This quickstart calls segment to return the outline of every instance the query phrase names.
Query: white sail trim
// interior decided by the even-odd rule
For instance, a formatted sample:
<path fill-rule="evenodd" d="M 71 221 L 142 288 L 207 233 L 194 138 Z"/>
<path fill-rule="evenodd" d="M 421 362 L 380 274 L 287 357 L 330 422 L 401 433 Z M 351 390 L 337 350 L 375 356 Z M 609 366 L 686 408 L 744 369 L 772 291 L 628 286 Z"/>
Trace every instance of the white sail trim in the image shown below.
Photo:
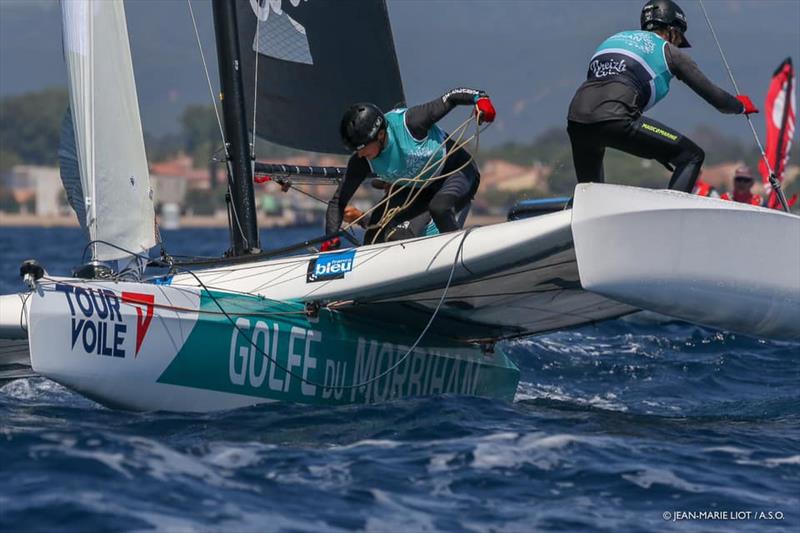
<path fill-rule="evenodd" d="M 91 239 L 109 242 L 123 249 L 138 253 L 145 252 L 156 244 L 154 210 L 129 44 L 123 0 L 61 0 L 65 59 L 79 165 L 86 209 L 86 224 Z M 103 261 L 126 258 L 128 254 L 109 246 L 98 244 L 92 247 L 92 258 Z"/>

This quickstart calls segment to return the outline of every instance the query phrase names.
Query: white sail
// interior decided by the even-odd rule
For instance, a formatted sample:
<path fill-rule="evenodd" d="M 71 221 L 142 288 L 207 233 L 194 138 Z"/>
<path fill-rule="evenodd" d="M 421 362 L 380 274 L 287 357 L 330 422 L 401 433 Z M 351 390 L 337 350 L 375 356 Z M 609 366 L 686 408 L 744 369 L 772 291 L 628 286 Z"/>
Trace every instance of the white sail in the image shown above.
<path fill-rule="evenodd" d="M 65 59 L 85 209 L 85 223 L 91 239 L 109 242 L 123 249 L 138 253 L 144 252 L 156 244 L 154 211 L 125 16 L 123 0 L 61 0 Z M 104 261 L 125 258 L 129 254 L 109 246 L 97 243 L 92 249 L 93 258 Z"/>

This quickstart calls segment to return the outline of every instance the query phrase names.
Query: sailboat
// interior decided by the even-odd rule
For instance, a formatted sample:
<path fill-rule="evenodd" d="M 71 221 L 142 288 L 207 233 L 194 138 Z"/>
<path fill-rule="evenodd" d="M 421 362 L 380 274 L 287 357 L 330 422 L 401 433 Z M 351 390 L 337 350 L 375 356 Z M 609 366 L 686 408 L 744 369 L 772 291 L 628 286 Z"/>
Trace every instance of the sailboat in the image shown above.
<path fill-rule="evenodd" d="M 122 0 L 62 2 L 66 62 L 94 268 L 77 277 L 51 277 L 44 266 L 27 261 L 20 270 L 31 291 L 0 297 L 0 337 L 27 339 L 32 370 L 107 406 L 140 410 L 212 411 L 274 401 L 332 404 L 375 402 L 411 396 L 458 394 L 513 399 L 520 373 L 496 343 L 505 339 L 581 325 L 630 313 L 636 308 L 582 290 L 572 240 L 570 211 L 429 237 L 352 248 L 329 253 L 295 254 L 330 236 L 282 251 L 262 252 L 256 224 L 250 135 L 255 133 L 277 143 L 315 151 L 339 152 L 336 124 L 342 108 L 354 101 L 374 101 L 387 108 L 404 99 L 385 2 L 279 2 L 215 0 L 213 7 L 220 74 L 229 185 L 232 244 L 227 256 L 216 260 L 178 263 L 165 255 L 160 262 L 167 272 L 138 281 L 124 280 L 98 263 L 138 257 L 158 243 Z M 342 59 L 358 52 L 358 75 L 341 74 Z M 264 71 L 255 99 L 245 89 Z M 364 21 L 358 23 L 359 33 L 331 21 Z M 329 175 L 327 169 L 309 169 L 307 175 Z"/>

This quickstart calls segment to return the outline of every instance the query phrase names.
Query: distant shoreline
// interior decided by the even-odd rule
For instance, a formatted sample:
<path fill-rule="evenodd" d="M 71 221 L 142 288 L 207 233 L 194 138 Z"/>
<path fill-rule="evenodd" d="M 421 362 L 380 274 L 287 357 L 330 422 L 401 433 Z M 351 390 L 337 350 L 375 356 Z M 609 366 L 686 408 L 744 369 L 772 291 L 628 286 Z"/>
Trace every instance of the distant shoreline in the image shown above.
<path fill-rule="evenodd" d="M 79 227 L 77 219 L 73 216 L 38 216 L 34 214 L 4 213 L 0 211 L 0 227 L 39 227 L 43 228 L 72 227 Z M 194 216 L 181 216 L 180 223 L 180 229 L 191 228 L 227 228 L 227 219 L 223 217 L 211 216 Z M 504 222 L 506 217 L 495 215 L 471 215 L 467 221 L 467 226 L 480 225 L 489 225 Z M 258 225 L 262 228 L 285 227 L 292 227 L 296 224 L 290 224 L 284 219 L 273 217 L 258 217 Z"/>
<path fill-rule="evenodd" d="M 0 211 L 0 226 L 9 227 L 40 227 L 44 228 L 55 227 L 79 227 L 77 219 L 73 216 L 39 216 L 32 214 L 4 213 Z M 181 216 L 180 223 L 180 228 L 226 228 L 228 224 L 226 217 L 208 216 L 195 216 Z M 267 228 L 272 227 L 289 227 L 295 224 L 289 224 L 283 219 L 272 217 L 258 217 L 259 227 Z"/>

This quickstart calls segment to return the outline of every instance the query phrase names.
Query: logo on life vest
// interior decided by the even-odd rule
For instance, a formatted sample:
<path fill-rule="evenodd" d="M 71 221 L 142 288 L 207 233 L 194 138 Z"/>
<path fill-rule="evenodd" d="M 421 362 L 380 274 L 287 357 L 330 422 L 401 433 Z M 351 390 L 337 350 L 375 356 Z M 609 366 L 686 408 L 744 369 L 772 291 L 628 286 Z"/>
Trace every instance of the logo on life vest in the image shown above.
<path fill-rule="evenodd" d="M 319 257 L 312 259 L 309 263 L 307 271 L 307 283 L 318 282 L 344 278 L 346 273 L 350 272 L 353 268 L 355 250 L 321 255 Z"/>

